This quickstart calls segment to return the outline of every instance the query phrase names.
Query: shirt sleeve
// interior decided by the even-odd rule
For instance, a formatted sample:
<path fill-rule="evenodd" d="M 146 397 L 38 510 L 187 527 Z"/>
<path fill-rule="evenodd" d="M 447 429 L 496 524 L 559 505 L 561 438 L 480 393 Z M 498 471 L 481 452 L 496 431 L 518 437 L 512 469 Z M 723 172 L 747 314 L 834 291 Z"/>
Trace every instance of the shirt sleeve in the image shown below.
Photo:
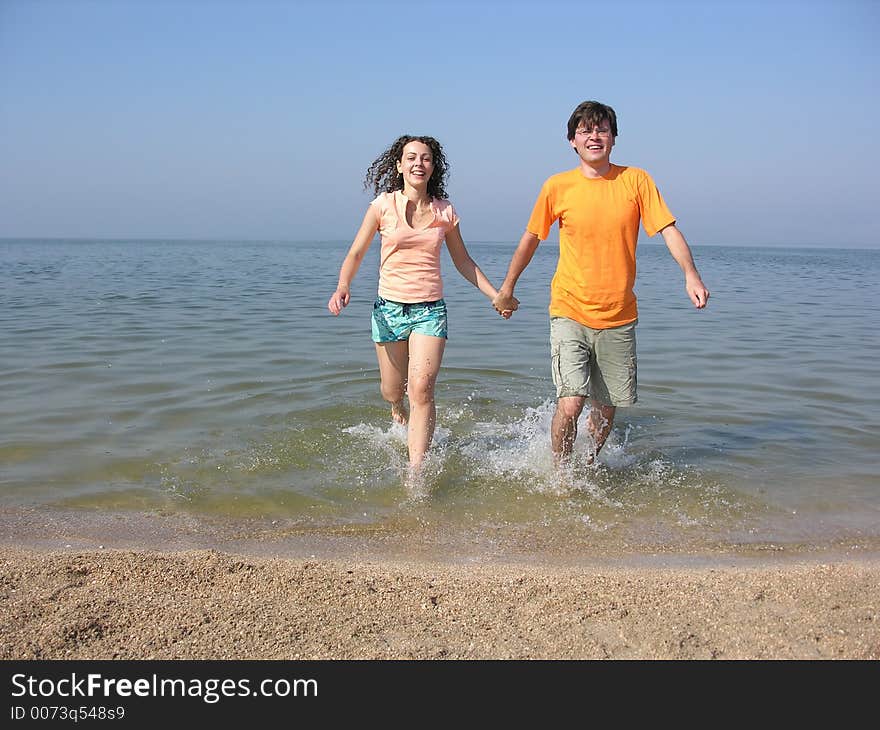
<path fill-rule="evenodd" d="M 549 235 L 550 229 L 558 217 L 553 208 L 553 204 L 549 181 L 548 179 L 543 185 L 534 206 L 527 225 L 527 230 L 536 236 L 540 240 L 546 240 Z"/>
<path fill-rule="evenodd" d="M 675 218 L 668 208 L 652 178 L 647 172 L 639 181 L 639 203 L 643 228 L 648 236 L 653 236 L 668 225 L 675 223 Z"/>
<path fill-rule="evenodd" d="M 456 210 L 451 202 L 449 202 L 448 211 L 447 210 L 448 219 L 450 224 L 450 228 L 453 228 L 460 223 L 460 218 Z"/>
<path fill-rule="evenodd" d="M 460 223 L 460 219 L 451 201 L 447 200 L 435 201 L 435 210 L 440 222 L 445 230 L 450 230 Z"/>
<path fill-rule="evenodd" d="M 389 196 L 385 193 L 380 193 L 370 204 L 369 209 L 373 211 L 376 217 L 377 226 L 380 231 L 394 227 L 389 219 Z"/>

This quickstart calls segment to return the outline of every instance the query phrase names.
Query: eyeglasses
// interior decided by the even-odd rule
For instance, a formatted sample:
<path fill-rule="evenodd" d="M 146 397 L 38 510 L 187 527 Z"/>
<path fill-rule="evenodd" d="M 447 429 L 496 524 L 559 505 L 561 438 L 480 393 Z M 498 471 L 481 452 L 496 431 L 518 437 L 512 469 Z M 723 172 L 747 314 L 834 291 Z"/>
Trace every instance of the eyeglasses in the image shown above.
<path fill-rule="evenodd" d="M 595 135 L 602 138 L 606 138 L 611 136 L 611 130 L 608 128 L 596 128 L 593 130 L 589 130 L 581 128 L 576 129 L 576 134 L 583 136 L 588 136 L 591 134 L 595 133 Z"/>

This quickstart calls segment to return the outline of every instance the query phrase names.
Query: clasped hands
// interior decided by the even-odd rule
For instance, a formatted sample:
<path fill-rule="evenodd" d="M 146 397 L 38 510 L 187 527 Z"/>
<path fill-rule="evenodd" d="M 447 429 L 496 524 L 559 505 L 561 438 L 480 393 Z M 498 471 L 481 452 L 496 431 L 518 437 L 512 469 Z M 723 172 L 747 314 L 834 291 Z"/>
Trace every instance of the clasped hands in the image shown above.
<path fill-rule="evenodd" d="M 514 311 L 518 309 L 519 301 L 511 295 L 503 292 L 499 292 L 492 301 L 493 308 L 505 319 L 509 319 L 512 315 Z"/>

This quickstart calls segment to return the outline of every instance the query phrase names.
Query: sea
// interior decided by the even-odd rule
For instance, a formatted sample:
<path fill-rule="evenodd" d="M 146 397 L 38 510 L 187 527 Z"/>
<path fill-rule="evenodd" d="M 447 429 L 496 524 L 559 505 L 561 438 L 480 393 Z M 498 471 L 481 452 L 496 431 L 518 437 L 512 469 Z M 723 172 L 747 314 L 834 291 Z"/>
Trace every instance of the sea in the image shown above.
<path fill-rule="evenodd" d="M 456 559 L 573 561 L 616 556 L 681 556 L 877 550 L 880 534 L 880 249 L 694 246 L 694 257 L 712 299 L 699 311 L 687 299 L 682 273 L 663 245 L 641 242 L 638 254 L 638 404 L 619 409 L 612 436 L 593 465 L 583 423 L 571 468 L 562 474 L 552 465 L 549 430 L 555 399 L 549 364 L 549 285 L 559 252 L 552 242 L 543 243 L 515 289 L 522 307 L 505 322 L 444 256 L 443 269 L 451 330 L 436 391 L 437 427 L 423 484 L 406 480 L 406 434 L 381 398 L 369 320 L 377 285 L 378 245 L 373 245 L 354 281 L 350 306 L 337 318 L 326 309 L 349 241 L 22 240 L 0 239 L 0 543 L 61 547 L 233 548 L 273 554 Z M 470 242 L 469 252 L 496 286 L 503 279 L 515 242 Z"/>

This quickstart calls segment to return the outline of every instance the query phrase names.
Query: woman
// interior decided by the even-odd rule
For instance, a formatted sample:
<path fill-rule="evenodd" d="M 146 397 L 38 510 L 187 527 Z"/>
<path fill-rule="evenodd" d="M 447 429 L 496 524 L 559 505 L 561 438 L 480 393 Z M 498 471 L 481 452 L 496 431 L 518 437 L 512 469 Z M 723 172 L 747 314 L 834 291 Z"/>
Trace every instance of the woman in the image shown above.
<path fill-rule="evenodd" d="M 441 145 L 433 137 L 401 135 L 368 169 L 364 184 L 378 195 L 369 207 L 353 243 L 341 267 L 338 284 L 327 305 L 332 314 L 338 315 L 350 300 L 350 285 L 377 231 L 382 235 L 378 295 L 373 307 L 372 330 L 379 365 L 382 397 L 391 404 L 392 420 L 409 426 L 407 436 L 411 476 L 419 473 L 434 432 L 436 417 L 434 391 L 447 337 L 447 311 L 442 288 L 440 253 L 443 240 L 458 271 L 491 301 L 498 292 L 468 254 L 459 229 L 459 219 L 451 203 L 446 198 L 445 183 L 448 167 Z M 514 310 L 503 310 L 501 316 L 508 319 Z M 409 401 L 409 412 L 403 400 L 406 394 Z"/>

